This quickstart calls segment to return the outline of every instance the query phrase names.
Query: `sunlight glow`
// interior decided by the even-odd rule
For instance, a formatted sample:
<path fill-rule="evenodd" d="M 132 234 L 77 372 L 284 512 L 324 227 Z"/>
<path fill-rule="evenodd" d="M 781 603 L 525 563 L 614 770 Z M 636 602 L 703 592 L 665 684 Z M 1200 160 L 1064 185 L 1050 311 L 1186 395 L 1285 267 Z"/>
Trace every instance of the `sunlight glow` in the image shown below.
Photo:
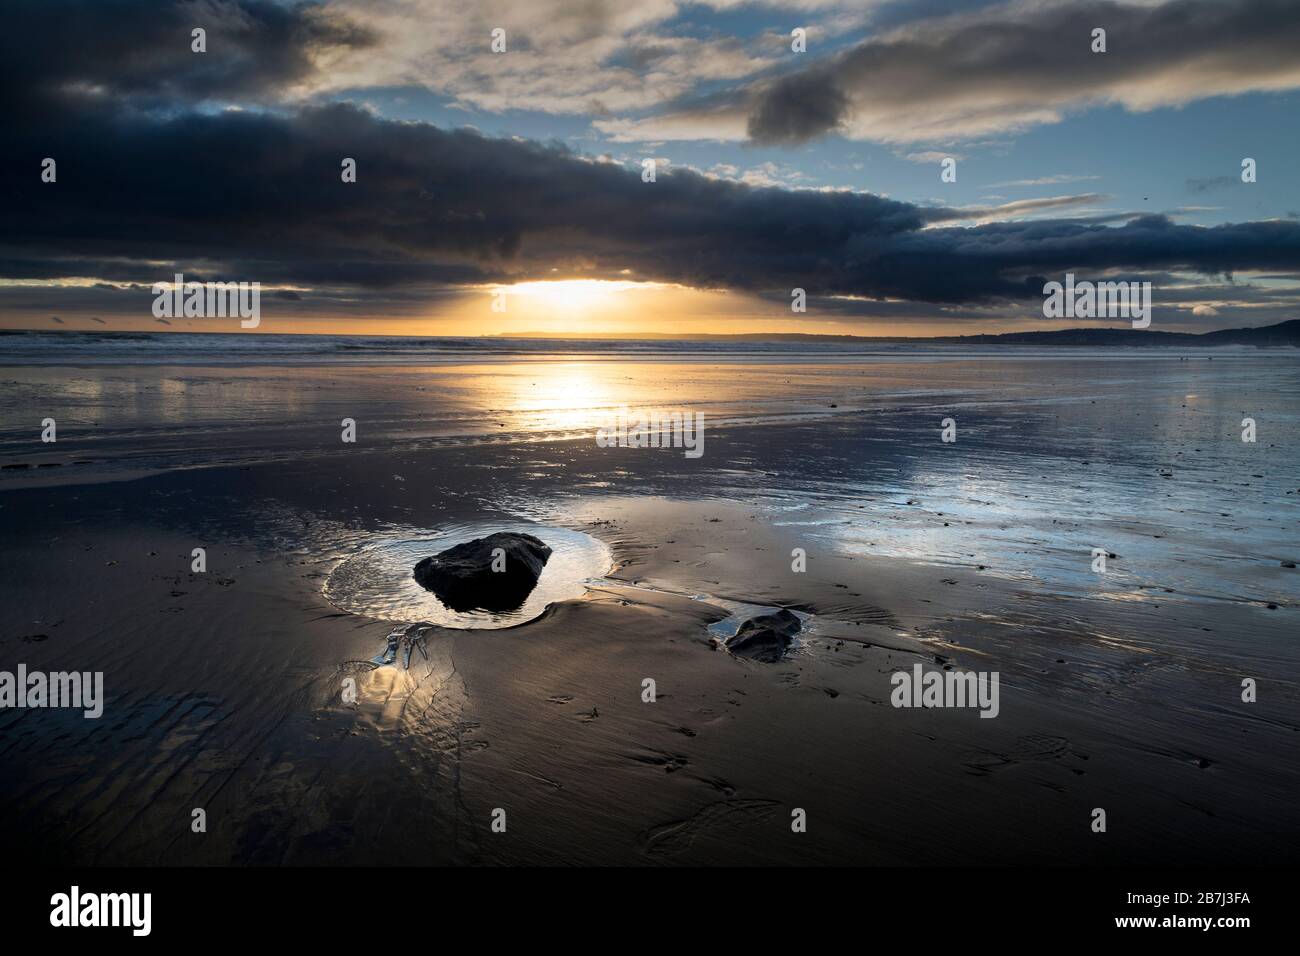
<path fill-rule="evenodd" d="M 572 280 L 532 281 L 502 287 L 501 291 L 510 296 L 522 296 L 534 301 L 539 305 L 572 313 L 583 312 L 612 305 L 619 293 L 631 290 L 653 290 L 665 288 L 662 284 L 625 281 L 576 279 Z"/>
<path fill-rule="evenodd" d="M 511 411 L 517 412 L 525 426 L 531 430 L 562 432 L 594 429 L 608 417 L 604 411 L 615 404 L 617 393 L 608 382 L 597 377 L 581 363 L 542 363 L 529 367 L 519 383 L 519 390 L 514 394 Z"/>

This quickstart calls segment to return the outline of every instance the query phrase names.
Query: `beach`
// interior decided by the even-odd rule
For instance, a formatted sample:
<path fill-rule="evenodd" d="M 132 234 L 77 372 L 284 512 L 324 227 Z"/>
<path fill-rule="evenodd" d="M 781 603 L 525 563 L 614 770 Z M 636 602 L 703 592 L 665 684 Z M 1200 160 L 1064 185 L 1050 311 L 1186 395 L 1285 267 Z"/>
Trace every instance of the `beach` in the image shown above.
<path fill-rule="evenodd" d="M 186 345 L 168 334 L 77 357 L 18 346 L 0 370 L 1 667 L 103 672 L 106 706 L 97 720 L 65 708 L 0 711 L 0 835 L 14 851 L 72 865 L 164 864 L 1273 864 L 1289 862 L 1300 822 L 1297 806 L 1300 634 L 1300 373 L 1287 349 L 842 349 L 512 344 L 457 349 L 384 343 L 347 352 L 291 342 Z M 571 543 L 571 577 L 524 619 L 435 622 L 425 652 L 383 667 L 371 662 L 405 614 L 398 559 L 504 528 Z M 966 707 L 898 707 L 890 700 L 898 672 L 997 673 L 997 717 Z M 702 415 L 702 454 L 675 447 L 599 447 L 595 432 L 631 409 Z M 729 653 L 725 640 L 745 618 L 780 607 L 799 612 L 804 624 L 785 658 L 769 665 Z M 57 442 L 41 442 L 43 419 L 57 422 Z"/>

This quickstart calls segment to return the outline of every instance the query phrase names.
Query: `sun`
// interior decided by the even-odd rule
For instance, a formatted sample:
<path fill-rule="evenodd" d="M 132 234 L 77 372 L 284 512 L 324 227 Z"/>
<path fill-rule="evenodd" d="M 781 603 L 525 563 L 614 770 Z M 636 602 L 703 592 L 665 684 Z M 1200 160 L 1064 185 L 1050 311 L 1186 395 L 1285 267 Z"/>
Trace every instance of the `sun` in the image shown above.
<path fill-rule="evenodd" d="M 487 293 L 492 309 L 487 313 L 482 296 L 466 294 L 454 307 L 456 320 L 464 322 L 470 335 L 553 334 L 569 337 L 625 331 L 657 331 L 667 316 L 698 316 L 701 297 L 718 295 L 678 284 L 650 280 L 557 278 L 529 280 L 508 284 L 474 286 L 473 293 Z"/>
<path fill-rule="evenodd" d="M 518 283 L 501 289 L 506 295 L 526 297 L 532 304 L 569 313 L 587 312 L 611 305 L 619 293 L 636 283 L 601 280 L 554 280 Z"/>

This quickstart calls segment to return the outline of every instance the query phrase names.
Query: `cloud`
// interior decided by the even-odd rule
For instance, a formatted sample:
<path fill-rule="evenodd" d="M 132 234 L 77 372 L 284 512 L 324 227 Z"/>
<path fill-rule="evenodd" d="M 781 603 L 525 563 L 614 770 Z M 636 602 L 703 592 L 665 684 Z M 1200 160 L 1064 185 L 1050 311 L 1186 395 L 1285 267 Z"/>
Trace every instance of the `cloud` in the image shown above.
<path fill-rule="evenodd" d="M 952 223 L 1086 204 L 1096 196 L 1064 196 L 986 207 L 924 207 L 864 193 L 759 187 L 675 168 L 644 184 L 638 171 L 553 146 L 383 119 L 344 103 L 287 113 L 246 111 L 143 113 L 86 97 L 14 130 L 4 185 L 9 233 L 24 241 L 0 243 L 0 277 L 53 279 L 76 277 L 146 285 L 180 271 L 194 279 L 240 279 L 307 290 L 354 289 L 387 296 L 415 296 L 488 283 L 576 277 L 663 281 L 698 287 L 777 292 L 803 286 L 811 293 L 958 303 L 1040 295 L 1043 275 L 1076 271 L 1189 269 L 1213 274 L 1246 269 L 1300 270 L 1300 223 L 1284 220 L 1194 228 L 1155 215 L 1131 219 L 1121 226 L 1062 218 L 957 226 Z M 39 183 L 37 156 L 63 156 L 57 186 Z M 357 159 L 357 183 L 340 181 L 341 158 Z"/>
<path fill-rule="evenodd" d="M 952 159 L 956 161 L 960 161 L 965 158 L 963 154 L 947 151 L 928 150 L 924 151 L 904 152 L 900 151 L 895 154 L 908 161 L 920 164 L 940 164 L 946 159 Z"/>
<path fill-rule="evenodd" d="M 102 283 L 139 290 L 181 271 L 189 278 L 258 281 L 287 303 L 296 295 L 323 309 L 375 302 L 425 303 L 458 291 L 514 281 L 578 277 L 658 282 L 786 296 L 796 286 L 814 295 L 934 303 L 985 303 L 1040 295 L 1043 275 L 1122 270 L 1224 274 L 1244 270 L 1300 271 L 1300 222 L 1285 220 L 1193 227 L 1158 216 L 1095 212 L 1091 219 L 1049 217 L 1064 210 L 1081 212 L 1105 198 L 1091 193 L 961 207 L 923 206 L 859 192 L 794 188 L 799 172 L 769 163 L 702 174 L 688 168 L 661 168 L 656 184 L 643 183 L 639 171 L 553 145 L 384 119 L 355 105 L 295 106 L 293 92 L 316 85 L 327 60 L 364 56 L 389 39 L 383 13 L 407 9 L 390 2 L 363 29 L 340 7 L 247 0 L 156 6 L 143 0 L 58 0 L 45 6 L 18 3 L 12 27 L 0 39 L 0 105 L 8 123 L 0 190 L 9 240 L 0 235 L 0 277 L 73 290 Z M 525 53 L 562 37 L 580 45 L 614 34 L 613 55 L 633 44 L 648 69 L 676 55 L 635 32 L 660 20 L 671 5 L 653 1 L 641 9 L 594 0 L 578 7 L 541 6 L 558 20 L 515 37 Z M 775 95 L 754 122 L 763 133 L 793 141 L 848 115 L 832 97 L 821 111 L 794 117 L 792 101 Z M 1013 35 L 971 46 L 957 65 L 979 88 L 986 60 L 1021 42 Z M 539 17 L 533 7 L 505 0 L 476 8 L 470 21 L 481 26 L 494 17 Z M 208 54 L 189 52 L 189 28 L 197 20 L 210 24 Z M 872 42 L 890 44 L 938 29 L 929 21 Z M 40 182 L 39 161 L 49 155 L 59 161 L 57 184 Z M 818 75 L 810 71 L 781 80 L 792 95 Z M 1178 0 L 1194 25 L 1210 15 L 1190 0 Z M 1031 3 L 1024 28 L 1034 33 L 1047 13 Z M 357 182 L 341 181 L 343 158 L 357 160 Z M 837 74 L 835 81 L 857 112 L 859 94 Z M 970 26 L 959 18 L 941 21 L 954 36 Z M 931 67 L 918 60 L 916 86 Z M 66 34 L 50 24 L 68 18 Z"/>
<path fill-rule="evenodd" d="M 799 187 L 806 178 L 805 174 L 795 169 L 782 166 L 774 162 L 768 161 L 743 170 L 731 164 L 715 164 L 706 171 L 706 175 L 716 178 L 728 179 L 754 186 L 767 187 Z"/>
<path fill-rule="evenodd" d="M 70 92 L 117 100 L 130 97 L 138 108 L 169 108 L 180 102 L 273 106 L 327 98 L 342 90 L 419 86 L 433 91 L 454 107 L 497 112 L 520 110 L 596 116 L 659 107 L 706 84 L 738 81 L 769 69 L 782 55 L 721 33 L 695 36 L 665 28 L 681 9 L 676 0 L 486 0 L 468 5 L 460 0 L 326 0 L 319 2 L 240 0 L 14 0 L 6 6 L 0 79 L 30 110 L 45 109 Z M 191 52 L 191 29 L 206 29 L 206 53 Z M 506 30 L 507 54 L 491 50 L 492 29 Z"/>
<path fill-rule="evenodd" d="M 1215 176 L 1217 177 L 1194 178 L 1187 179 L 1185 184 L 1190 192 L 1200 194 L 1232 187 L 1241 181 L 1237 178 L 1230 176 Z"/>
<path fill-rule="evenodd" d="M 869 38 L 846 51 L 776 77 L 765 76 L 711 97 L 707 103 L 686 104 L 661 115 L 596 123 L 597 127 L 621 140 L 691 138 L 712 129 L 711 138 L 747 138 L 756 143 L 790 145 L 832 133 L 890 144 L 964 140 L 1058 122 L 1069 112 L 1116 103 L 1136 112 L 1244 92 L 1285 90 L 1300 87 L 1300 22 L 1292 0 L 1174 0 L 1156 5 L 1095 0 L 1026 0 L 972 13 L 922 20 Z M 1092 29 L 1107 29 L 1107 53 L 1091 52 Z"/>
<path fill-rule="evenodd" d="M 1093 175 L 1055 174 L 1036 178 L 1006 181 L 989 184 L 989 188 L 1025 187 L 1034 187 L 1048 185 L 1056 185 L 1076 182 L 1098 180 L 1101 176 Z"/>
<path fill-rule="evenodd" d="M 274 100 L 317 74 L 320 61 L 343 50 L 369 50 L 377 38 L 368 29 L 316 3 L 281 4 L 267 0 L 216 0 L 161 3 L 150 0 L 39 0 L 6 4 L 0 51 L 0 89 L 4 89 L 8 117 L 53 108 L 71 95 L 115 104 L 129 100 L 137 107 L 165 107 L 208 100 L 257 102 Z M 198 26 L 206 30 L 206 53 L 191 50 L 191 31 Z"/>
<path fill-rule="evenodd" d="M 619 143 L 706 140 L 729 141 L 744 140 L 747 135 L 747 112 L 729 97 L 711 104 L 695 104 L 688 108 L 640 119 L 613 118 L 593 120 L 592 126 L 610 140 Z"/>
<path fill-rule="evenodd" d="M 765 144 L 785 145 L 801 143 L 820 135 L 840 129 L 847 118 L 850 97 L 836 84 L 826 82 L 823 76 L 812 72 L 795 74 L 774 85 L 761 96 L 750 111 L 747 123 L 747 132 L 750 139 Z"/>
<path fill-rule="evenodd" d="M 968 222 L 1009 219 L 1039 212 L 1079 206 L 1090 206 L 1106 200 L 1107 196 L 1095 193 L 1082 194 L 1019 200 L 993 205 L 982 205 L 938 208 L 926 217 L 931 221 Z"/>
<path fill-rule="evenodd" d="M 558 114 L 595 115 L 660 107 L 706 83 L 741 80 L 769 68 L 774 61 L 772 54 L 750 49 L 733 35 L 686 35 L 667 28 L 683 6 L 674 0 L 491 0 L 469 4 L 459 0 L 336 0 L 329 8 L 364 21 L 380 38 L 379 51 L 360 50 L 335 58 L 328 78 L 322 78 L 321 90 L 407 85 L 422 86 L 446 97 L 457 106 L 486 111 L 529 110 Z M 506 54 L 493 53 L 490 46 L 492 29 L 506 30 Z"/>

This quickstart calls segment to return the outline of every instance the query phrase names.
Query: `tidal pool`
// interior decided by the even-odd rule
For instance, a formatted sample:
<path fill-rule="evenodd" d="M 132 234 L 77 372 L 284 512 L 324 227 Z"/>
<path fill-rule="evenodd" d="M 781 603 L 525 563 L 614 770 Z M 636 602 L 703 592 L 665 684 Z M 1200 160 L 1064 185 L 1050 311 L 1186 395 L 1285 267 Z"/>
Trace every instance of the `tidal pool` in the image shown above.
<path fill-rule="evenodd" d="M 368 543 L 333 569 L 322 590 L 326 600 L 342 610 L 392 622 L 425 622 L 444 627 L 464 629 L 494 629 L 518 625 L 538 617 L 550 603 L 582 597 L 589 583 L 602 578 L 613 568 L 611 552 L 604 543 L 587 534 L 563 528 L 524 523 L 495 523 L 478 525 L 459 525 L 431 533 L 390 536 Z M 413 569 L 420 560 L 467 541 L 498 531 L 533 534 L 551 547 L 552 553 L 534 589 L 519 608 L 502 612 L 452 610 L 414 580 Z"/>

